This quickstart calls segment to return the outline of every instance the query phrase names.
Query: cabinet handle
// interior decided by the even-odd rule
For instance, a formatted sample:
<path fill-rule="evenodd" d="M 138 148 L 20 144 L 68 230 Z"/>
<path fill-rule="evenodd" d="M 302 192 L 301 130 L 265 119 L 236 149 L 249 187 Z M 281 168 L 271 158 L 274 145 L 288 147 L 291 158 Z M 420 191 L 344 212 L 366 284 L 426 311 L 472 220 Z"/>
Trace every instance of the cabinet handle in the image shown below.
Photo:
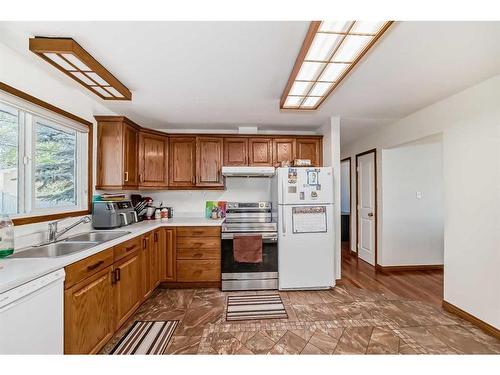
<path fill-rule="evenodd" d="M 128 182 L 129 178 L 129 174 L 130 173 L 126 172 L 124 174 L 124 181 L 127 182 Z"/>
<path fill-rule="evenodd" d="M 140 182 L 144 182 L 143 176 L 141 172 L 139 175 L 139 180 Z"/>
<path fill-rule="evenodd" d="M 134 249 L 135 247 L 135 245 L 133 245 L 125 248 L 125 252 L 128 252 Z"/>
<path fill-rule="evenodd" d="M 105 262 L 102 260 L 99 261 L 94 264 L 87 266 L 87 270 L 89 271 L 93 270 L 97 268 L 102 264 Z"/>
<path fill-rule="evenodd" d="M 154 236 L 154 241 L 155 243 L 158 242 L 158 235 L 155 231 Z"/>
<path fill-rule="evenodd" d="M 117 268 L 115 271 L 115 282 L 116 282 L 120 281 L 121 275 L 120 268 Z"/>

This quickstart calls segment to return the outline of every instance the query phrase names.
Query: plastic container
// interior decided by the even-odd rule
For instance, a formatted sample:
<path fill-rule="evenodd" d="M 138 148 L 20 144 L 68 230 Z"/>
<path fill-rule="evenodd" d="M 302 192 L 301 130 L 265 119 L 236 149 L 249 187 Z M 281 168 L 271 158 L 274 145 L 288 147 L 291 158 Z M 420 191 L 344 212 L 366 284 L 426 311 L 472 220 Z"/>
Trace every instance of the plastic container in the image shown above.
<path fill-rule="evenodd" d="M 14 253 L 14 225 L 9 216 L 5 214 L 1 216 L 0 223 L 0 258 L 4 258 Z"/>

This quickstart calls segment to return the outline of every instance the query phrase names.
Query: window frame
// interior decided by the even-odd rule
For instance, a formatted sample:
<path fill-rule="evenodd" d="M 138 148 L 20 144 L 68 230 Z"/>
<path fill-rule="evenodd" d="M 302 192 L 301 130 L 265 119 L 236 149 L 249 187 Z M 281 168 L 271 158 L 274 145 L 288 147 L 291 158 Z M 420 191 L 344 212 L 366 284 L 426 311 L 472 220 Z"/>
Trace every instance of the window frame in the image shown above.
<path fill-rule="evenodd" d="M 90 214 L 92 210 L 93 178 L 93 123 L 85 120 L 64 110 L 6 84 L 0 81 L 0 99 L 8 105 L 15 107 L 22 113 L 24 118 L 20 123 L 20 132 L 24 131 L 24 139 L 31 137 L 31 142 L 35 142 L 35 131 L 27 132 L 26 127 L 34 129 L 37 116 L 54 127 L 71 128 L 76 129 L 77 145 L 76 152 L 77 158 L 75 180 L 82 180 L 75 184 L 77 199 L 77 206 L 55 207 L 44 209 L 37 209 L 33 207 L 30 213 L 25 213 L 10 215 L 15 225 L 22 225 Z M 18 174 L 25 178 L 24 171 L 32 171 L 34 167 L 34 154 L 30 159 L 23 169 L 22 173 L 18 170 Z M 31 196 L 31 201 L 34 205 L 36 197 L 25 192 L 27 185 L 20 181 L 22 192 L 20 200 Z M 19 159 L 24 158 L 19 150 Z M 26 145 L 26 141 L 19 144 Z M 33 183 L 27 188 L 32 188 Z M 30 119 L 30 125 L 26 125 Z"/>

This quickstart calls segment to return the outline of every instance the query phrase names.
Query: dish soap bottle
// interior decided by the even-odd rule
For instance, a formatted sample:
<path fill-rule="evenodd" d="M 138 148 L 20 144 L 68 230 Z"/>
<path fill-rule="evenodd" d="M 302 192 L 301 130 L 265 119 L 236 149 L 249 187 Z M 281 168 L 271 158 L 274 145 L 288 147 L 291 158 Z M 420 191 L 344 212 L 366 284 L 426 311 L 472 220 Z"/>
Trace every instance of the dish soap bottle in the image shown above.
<path fill-rule="evenodd" d="M 6 257 L 10 255 L 14 252 L 14 227 L 13 223 L 8 216 L 9 215 L 4 214 L 0 219 L 0 258 Z"/>

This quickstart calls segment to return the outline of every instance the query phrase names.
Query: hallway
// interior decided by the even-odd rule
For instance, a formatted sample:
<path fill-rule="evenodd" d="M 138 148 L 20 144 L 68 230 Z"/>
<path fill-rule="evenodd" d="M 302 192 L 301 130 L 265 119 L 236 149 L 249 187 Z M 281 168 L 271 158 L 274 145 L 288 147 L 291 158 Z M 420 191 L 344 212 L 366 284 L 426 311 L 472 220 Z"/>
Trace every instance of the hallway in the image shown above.
<path fill-rule="evenodd" d="M 443 270 L 415 271 L 385 272 L 375 271 L 374 267 L 363 261 L 356 258 L 355 254 L 350 255 L 348 242 L 342 242 L 342 278 L 339 284 L 344 285 L 350 285 L 382 294 L 389 299 L 398 296 L 407 299 L 423 301 L 441 307 L 443 296 Z"/>

